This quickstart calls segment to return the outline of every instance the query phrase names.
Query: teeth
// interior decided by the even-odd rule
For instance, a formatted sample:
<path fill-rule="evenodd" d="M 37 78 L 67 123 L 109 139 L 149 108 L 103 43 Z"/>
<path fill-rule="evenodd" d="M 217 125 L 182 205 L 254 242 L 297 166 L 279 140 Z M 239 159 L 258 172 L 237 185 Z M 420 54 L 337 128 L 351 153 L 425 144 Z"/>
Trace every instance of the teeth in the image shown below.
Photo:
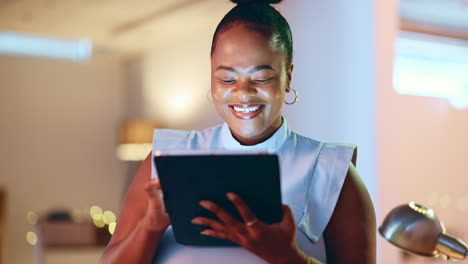
<path fill-rule="evenodd" d="M 252 107 L 248 107 L 246 108 L 236 107 L 235 106 L 233 107 L 235 111 L 243 113 L 247 113 L 251 112 L 256 111 L 260 108 L 260 106 Z"/>

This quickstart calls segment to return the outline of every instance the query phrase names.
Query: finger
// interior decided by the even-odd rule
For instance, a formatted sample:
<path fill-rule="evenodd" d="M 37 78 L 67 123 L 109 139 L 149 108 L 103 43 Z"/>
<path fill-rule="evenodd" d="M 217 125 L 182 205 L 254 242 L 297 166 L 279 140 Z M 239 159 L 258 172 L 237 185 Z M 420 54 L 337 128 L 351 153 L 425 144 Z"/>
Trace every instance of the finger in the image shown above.
<path fill-rule="evenodd" d="M 291 208 L 287 205 L 283 204 L 282 206 L 283 210 L 283 217 L 280 223 L 280 225 L 285 225 L 290 226 L 291 224 L 295 225 L 294 217 Z"/>
<path fill-rule="evenodd" d="M 144 185 L 144 190 L 145 190 L 147 194 L 149 199 L 162 199 L 163 195 L 162 190 L 159 183 L 159 179 L 153 179 L 149 181 Z"/>
<path fill-rule="evenodd" d="M 216 231 L 224 232 L 225 230 L 225 228 L 223 224 L 213 219 L 204 217 L 197 217 L 191 220 L 193 221 L 190 221 L 194 224 L 207 226 Z"/>
<path fill-rule="evenodd" d="M 211 229 L 207 229 L 201 232 L 202 235 L 204 235 L 219 238 L 223 239 L 230 240 L 232 241 L 229 236 L 229 235 L 223 232 L 217 231 Z"/>
<path fill-rule="evenodd" d="M 231 201 L 238 211 L 245 223 L 256 221 L 255 225 L 259 222 L 260 222 L 255 215 L 250 209 L 240 196 L 236 195 L 235 193 L 230 192 L 226 194 L 228 198 Z"/>
<path fill-rule="evenodd" d="M 239 222 L 231 215 L 225 210 L 213 202 L 204 200 L 206 201 L 200 201 L 200 206 L 211 212 L 217 216 L 223 223 L 228 224 L 234 226 L 239 225 Z"/>
<path fill-rule="evenodd" d="M 145 184 L 144 187 L 145 190 L 150 190 L 155 188 L 157 189 L 161 189 L 161 187 L 160 183 L 159 178 L 154 178 L 156 179 L 152 179 Z"/>

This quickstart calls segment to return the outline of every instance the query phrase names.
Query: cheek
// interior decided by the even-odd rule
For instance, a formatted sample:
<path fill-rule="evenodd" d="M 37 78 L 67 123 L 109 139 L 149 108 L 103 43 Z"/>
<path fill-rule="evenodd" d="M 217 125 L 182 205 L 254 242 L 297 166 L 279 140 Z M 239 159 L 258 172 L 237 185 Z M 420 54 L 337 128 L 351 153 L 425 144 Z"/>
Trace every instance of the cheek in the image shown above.
<path fill-rule="evenodd" d="M 284 101 L 284 95 L 285 95 L 283 91 L 280 87 L 277 87 L 274 92 L 269 93 L 269 101 L 271 105 L 270 111 L 271 115 L 276 116 L 282 109 Z"/>
<path fill-rule="evenodd" d="M 223 97 L 219 89 L 213 86 L 212 86 L 211 90 L 211 94 L 212 98 L 215 102 L 220 100 Z"/>
<path fill-rule="evenodd" d="M 211 89 L 211 94 L 213 101 L 213 102 L 217 108 L 222 107 L 223 107 L 226 102 L 228 101 L 229 95 L 229 91 L 225 89 L 214 87 L 212 88 Z"/>
<path fill-rule="evenodd" d="M 277 112 L 281 112 L 283 105 L 283 97 L 279 95 L 278 94 L 271 102 L 271 107 L 270 111 L 272 115 L 276 116 L 279 113 Z"/>
<path fill-rule="evenodd" d="M 283 102 L 285 94 L 281 87 L 275 86 L 277 87 L 272 87 L 268 89 L 262 90 L 261 91 L 262 97 L 266 99 L 269 103 L 275 106 L 279 103 L 281 104 Z"/>

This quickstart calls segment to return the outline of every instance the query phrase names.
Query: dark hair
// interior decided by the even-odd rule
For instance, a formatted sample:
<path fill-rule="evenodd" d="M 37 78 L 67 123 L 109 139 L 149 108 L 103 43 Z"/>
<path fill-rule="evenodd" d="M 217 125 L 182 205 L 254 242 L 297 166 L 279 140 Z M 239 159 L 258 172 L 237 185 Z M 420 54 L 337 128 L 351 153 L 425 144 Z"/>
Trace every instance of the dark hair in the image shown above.
<path fill-rule="evenodd" d="M 222 33 L 228 30 L 235 25 L 244 24 L 250 29 L 272 38 L 276 47 L 286 53 L 286 59 L 289 66 L 292 62 L 293 47 L 292 42 L 292 36 L 289 24 L 283 16 L 274 8 L 270 4 L 282 2 L 280 0 L 231 0 L 233 2 L 238 4 L 228 12 L 219 23 L 215 31 L 212 41 L 211 54 L 214 52 L 218 36 Z"/>

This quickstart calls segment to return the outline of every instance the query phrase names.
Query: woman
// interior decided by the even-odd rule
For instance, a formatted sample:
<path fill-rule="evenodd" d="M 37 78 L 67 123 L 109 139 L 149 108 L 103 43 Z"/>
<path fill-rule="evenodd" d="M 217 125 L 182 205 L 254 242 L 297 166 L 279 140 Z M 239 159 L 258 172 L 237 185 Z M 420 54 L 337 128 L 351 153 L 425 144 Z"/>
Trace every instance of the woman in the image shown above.
<path fill-rule="evenodd" d="M 323 143 L 301 136 L 290 130 L 281 113 L 286 93 L 291 93 L 297 97 L 296 93 L 290 86 L 293 68 L 292 59 L 292 39 L 288 22 L 269 4 L 281 1 L 242 1 L 225 16 L 218 26 L 213 37 L 211 56 L 211 92 L 215 107 L 226 123 L 200 132 L 155 130 L 154 149 L 181 147 L 187 150 L 198 149 L 265 149 L 278 154 L 281 166 L 281 179 L 284 214 L 281 222 L 269 225 L 258 220 L 241 198 L 231 193 L 227 195 L 242 216 L 243 221 L 238 221 L 211 201 L 201 201 L 200 205 L 218 216 L 219 221 L 200 217 L 193 219 L 193 223 L 209 226 L 204 235 L 227 239 L 239 244 L 238 248 L 187 247 L 177 244 L 174 240 L 169 218 L 164 209 L 159 181 L 150 179 L 150 173 L 155 174 L 150 154 L 140 167 L 127 194 L 115 233 L 102 258 L 103 263 L 199 263 L 286 263 L 290 264 L 343 263 L 375 263 L 375 219 L 373 207 L 368 194 L 354 167 L 356 155 L 354 146 Z"/>

